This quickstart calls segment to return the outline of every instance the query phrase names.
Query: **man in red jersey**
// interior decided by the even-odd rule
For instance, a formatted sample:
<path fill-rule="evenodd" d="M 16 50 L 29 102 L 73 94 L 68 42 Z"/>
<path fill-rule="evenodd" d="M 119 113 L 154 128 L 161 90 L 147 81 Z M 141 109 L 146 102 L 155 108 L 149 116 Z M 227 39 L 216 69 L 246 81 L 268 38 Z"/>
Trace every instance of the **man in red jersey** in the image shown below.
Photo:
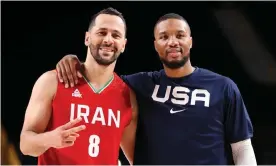
<path fill-rule="evenodd" d="M 122 14 L 112 8 L 108 8 L 101 11 L 94 16 L 90 24 L 88 31 L 85 36 L 85 44 L 88 48 L 87 53 L 87 57 L 82 72 L 83 79 L 80 79 L 78 85 L 70 88 L 65 88 L 62 83 L 59 83 L 56 71 L 49 71 L 43 74 L 37 81 L 34 86 L 30 100 L 26 112 L 25 119 L 21 135 L 20 148 L 24 155 L 38 156 L 38 164 L 45 165 L 78 165 L 82 164 L 87 165 L 113 165 L 118 164 L 119 149 L 120 145 L 131 165 L 133 156 L 137 118 L 137 107 L 135 95 L 129 88 L 114 72 L 116 61 L 120 54 L 124 51 L 126 43 L 126 24 Z M 80 126 L 74 127 L 77 123 Z"/>

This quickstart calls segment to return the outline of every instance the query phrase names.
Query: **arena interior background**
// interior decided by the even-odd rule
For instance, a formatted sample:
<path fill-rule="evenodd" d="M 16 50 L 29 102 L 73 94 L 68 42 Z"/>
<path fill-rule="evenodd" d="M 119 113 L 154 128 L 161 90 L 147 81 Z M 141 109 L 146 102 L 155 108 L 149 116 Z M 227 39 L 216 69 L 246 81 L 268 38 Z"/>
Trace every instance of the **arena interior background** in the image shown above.
<path fill-rule="evenodd" d="M 116 69 L 117 74 L 130 74 L 136 72 L 158 70 L 162 67 L 153 46 L 153 27 L 158 18 L 165 13 L 174 12 L 182 15 L 190 24 L 194 43 L 191 53 L 191 60 L 193 65 L 209 69 L 229 77 L 234 80 L 240 89 L 254 126 L 254 135 L 253 142 L 258 164 L 276 164 L 276 124 L 275 119 L 276 103 L 276 70 L 275 23 L 276 7 L 275 2 L 143 2 L 24 2 L 2 2 L 1 7 L 2 65 L 2 99 L 1 118 L 2 130 L 6 129 L 6 135 L 2 132 L 2 140 L 1 144 L 2 156 L 1 164 L 15 163 L 28 164 L 36 164 L 36 158 L 21 155 L 19 148 L 20 132 L 22 127 L 25 111 L 34 82 L 44 72 L 55 68 L 56 63 L 65 55 L 70 53 L 78 55 L 81 60 L 85 60 L 86 50 L 84 43 L 84 38 L 91 16 L 103 8 L 110 6 L 116 8 L 124 14 L 127 22 L 128 32 L 127 36 L 128 40 L 126 52 L 119 58 Z M 121 153 L 121 158 L 124 164 L 127 163 Z"/>

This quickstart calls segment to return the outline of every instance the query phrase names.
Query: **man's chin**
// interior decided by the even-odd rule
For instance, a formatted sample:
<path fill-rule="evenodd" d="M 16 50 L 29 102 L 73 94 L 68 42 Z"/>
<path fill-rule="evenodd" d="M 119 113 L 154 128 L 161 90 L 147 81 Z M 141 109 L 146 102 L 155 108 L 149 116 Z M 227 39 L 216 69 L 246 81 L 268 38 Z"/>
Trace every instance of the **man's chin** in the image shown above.
<path fill-rule="evenodd" d="M 173 69 L 177 69 L 182 67 L 186 64 L 178 63 L 162 63 L 168 68 Z"/>
<path fill-rule="evenodd" d="M 99 59 L 95 59 L 98 64 L 102 65 L 107 66 L 111 64 L 115 61 L 117 60 L 111 57 L 107 58 L 108 57 L 102 57 Z"/>
<path fill-rule="evenodd" d="M 99 65 L 108 66 L 114 62 L 115 61 L 106 61 L 100 60 L 96 60 L 96 61 Z"/>
<path fill-rule="evenodd" d="M 168 61 L 170 60 L 161 59 L 161 62 L 168 68 L 173 69 L 177 69 L 184 66 L 186 64 L 187 60 L 187 59 L 178 60 L 174 60 Z"/>

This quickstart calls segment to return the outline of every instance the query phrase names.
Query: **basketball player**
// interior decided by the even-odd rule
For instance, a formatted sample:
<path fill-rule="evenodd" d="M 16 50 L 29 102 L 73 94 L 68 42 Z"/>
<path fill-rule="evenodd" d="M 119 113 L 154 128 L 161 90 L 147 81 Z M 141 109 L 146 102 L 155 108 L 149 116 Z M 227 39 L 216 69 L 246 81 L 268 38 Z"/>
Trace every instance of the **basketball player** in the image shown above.
<path fill-rule="evenodd" d="M 64 88 L 63 84 L 58 82 L 57 72 L 53 71 L 49 71 L 43 74 L 37 81 L 34 86 L 30 101 L 26 112 L 24 125 L 22 130 L 20 146 L 21 150 L 25 155 L 38 156 L 38 164 L 45 165 L 114 165 L 118 164 L 120 144 L 131 165 L 133 156 L 136 126 L 136 110 L 135 97 L 128 87 L 114 72 L 116 61 L 120 53 L 124 51 L 126 43 L 126 26 L 125 21 L 121 13 L 112 8 L 108 8 L 101 11 L 94 16 L 85 37 L 85 44 L 87 47 L 87 56 L 82 73 L 83 79 L 80 79 L 78 85 L 72 88 Z"/>
<path fill-rule="evenodd" d="M 256 161 L 254 151 L 251 144 L 251 138 L 253 135 L 253 128 L 241 95 L 237 85 L 230 79 L 226 77 L 205 69 L 192 66 L 190 60 L 190 50 L 192 47 L 192 41 L 191 30 L 188 24 L 184 18 L 177 14 L 171 13 L 163 16 L 158 20 L 155 26 L 154 31 L 155 40 L 154 45 L 157 52 L 163 65 L 164 69 L 159 71 L 151 72 L 143 72 L 122 77 L 127 84 L 135 91 L 139 105 L 139 120 L 137 130 L 134 164 L 142 165 L 226 165 L 233 162 L 226 157 L 232 153 L 226 150 L 228 145 L 232 151 L 234 163 L 238 165 L 256 165 Z M 80 66 L 80 63 L 75 55 L 67 55 L 57 64 L 65 66 L 58 71 L 64 73 L 60 78 L 66 83 L 71 81 L 70 76 L 77 72 L 76 66 Z M 65 70 L 71 64 L 78 64 L 69 70 Z M 78 79 L 76 73 L 74 79 Z"/>

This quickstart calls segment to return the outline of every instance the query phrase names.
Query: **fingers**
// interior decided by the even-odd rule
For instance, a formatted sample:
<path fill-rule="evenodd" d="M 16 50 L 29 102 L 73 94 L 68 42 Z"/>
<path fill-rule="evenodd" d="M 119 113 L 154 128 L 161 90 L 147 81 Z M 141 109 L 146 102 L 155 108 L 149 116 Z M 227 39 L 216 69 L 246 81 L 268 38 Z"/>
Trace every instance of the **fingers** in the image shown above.
<path fill-rule="evenodd" d="M 72 133 L 76 133 L 81 131 L 85 129 L 87 127 L 84 125 L 79 125 L 81 126 L 74 127 L 65 131 L 64 130 L 64 135 L 67 136 L 71 135 Z"/>
<path fill-rule="evenodd" d="M 62 148 L 67 147 L 73 146 L 74 145 L 74 141 L 65 141 L 62 146 Z"/>
<path fill-rule="evenodd" d="M 60 82 L 64 82 L 65 84 L 65 88 L 68 88 L 70 83 L 71 88 L 72 86 L 73 88 L 75 84 L 78 84 L 78 77 L 81 78 L 82 76 L 80 72 L 79 73 L 79 69 L 81 65 L 81 63 L 76 55 L 68 54 L 70 55 L 67 55 L 60 60 L 56 66 L 58 78 L 59 78 Z"/>
<path fill-rule="evenodd" d="M 68 137 L 64 139 L 64 142 L 73 142 L 77 139 L 76 138 L 75 136 L 70 136 L 72 135 L 68 136 Z"/>
<path fill-rule="evenodd" d="M 67 62 L 69 63 L 70 71 L 71 71 L 74 82 L 70 82 L 72 88 L 72 84 L 75 85 L 73 84 L 78 84 L 78 78 L 77 73 L 76 64 L 73 64 L 75 63 L 71 61 Z"/>
<path fill-rule="evenodd" d="M 71 133 L 70 136 L 79 137 L 80 135 L 76 133 Z"/>
<path fill-rule="evenodd" d="M 61 72 L 62 79 L 65 84 L 65 88 L 68 88 L 69 87 L 68 80 L 69 80 L 67 76 L 67 72 L 64 64 L 62 60 L 61 62 L 60 60 L 59 65 Z"/>
<path fill-rule="evenodd" d="M 79 134 L 75 133 L 70 134 L 69 136 L 65 137 L 63 137 L 63 140 L 61 145 L 56 148 L 62 148 L 66 147 L 73 146 L 77 138 L 78 136 L 79 138 Z"/>
<path fill-rule="evenodd" d="M 80 78 L 82 78 L 82 76 L 81 72 L 77 71 L 77 76 Z"/>
<path fill-rule="evenodd" d="M 57 73 L 59 81 L 62 82 L 63 82 L 63 77 L 61 71 L 62 73 L 61 68 L 59 65 L 59 62 L 56 66 Z"/>
<path fill-rule="evenodd" d="M 84 66 L 84 64 L 83 64 L 79 61 L 78 60 L 76 65 L 77 71 L 77 76 L 80 78 L 84 77 L 83 76 L 81 72 L 83 70 Z"/>
<path fill-rule="evenodd" d="M 65 67 L 65 74 L 67 75 L 68 81 L 68 86 L 70 84 L 71 87 L 74 87 L 74 80 L 72 72 L 70 68 L 70 63 L 67 61 L 63 61 L 63 64 L 62 62 L 64 69 Z"/>
<path fill-rule="evenodd" d="M 81 117 L 79 117 L 67 123 L 60 127 L 64 130 L 66 130 L 71 128 L 75 125 L 81 121 L 82 121 Z"/>

